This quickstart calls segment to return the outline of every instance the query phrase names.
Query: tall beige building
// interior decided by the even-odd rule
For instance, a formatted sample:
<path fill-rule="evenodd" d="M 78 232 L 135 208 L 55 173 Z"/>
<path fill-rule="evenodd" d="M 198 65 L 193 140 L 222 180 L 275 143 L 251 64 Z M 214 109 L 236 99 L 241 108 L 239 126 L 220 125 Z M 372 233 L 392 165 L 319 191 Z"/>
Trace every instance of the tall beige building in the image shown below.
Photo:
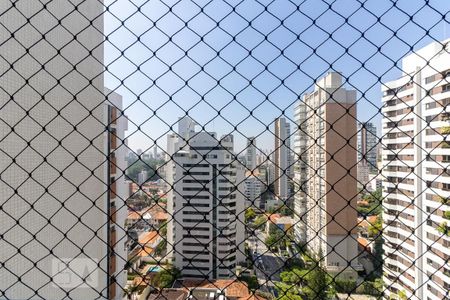
<path fill-rule="evenodd" d="M 450 64 L 449 45 L 450 39 L 442 42 L 434 42 L 402 59 L 403 74 L 400 79 L 382 84 L 383 97 L 382 146 L 384 224 L 384 253 L 383 278 L 388 297 L 403 293 L 408 299 L 419 300 L 430 300 L 447 299 L 450 286 L 450 267 L 448 263 L 450 256 L 450 200 L 450 179 L 447 168 L 450 162 L 450 114 L 448 109 L 450 102 Z"/>
<path fill-rule="evenodd" d="M 306 241 L 309 248 L 313 253 L 321 253 L 325 256 L 324 267 L 331 273 L 339 272 L 341 276 L 356 277 L 356 270 L 362 269 L 357 260 L 358 251 L 355 228 L 357 223 L 356 201 L 357 197 L 356 174 L 357 176 L 356 159 L 356 91 L 343 88 L 342 76 L 338 73 L 331 72 L 318 81 L 313 92 L 304 95 L 302 100 L 306 108 L 306 113 L 302 114 L 306 119 L 305 129 L 306 147 L 306 215 Z"/>
<path fill-rule="evenodd" d="M 0 299 L 92 299 L 121 298 L 120 288 L 110 283 L 121 276 L 108 277 L 107 269 L 119 271 L 109 247 L 121 247 L 113 218 L 119 218 L 120 213 L 114 213 L 113 200 L 117 208 L 120 204 L 115 195 L 122 193 L 116 182 L 116 191 L 109 187 L 121 174 L 117 172 L 115 177 L 108 162 L 115 159 L 120 166 L 118 152 L 114 157 L 110 151 L 121 144 L 120 140 L 113 139 L 105 128 L 113 129 L 114 125 L 109 124 L 108 107 L 105 102 L 103 75 L 103 3 L 96 0 L 49 1 L 44 9 L 42 1 L 0 1 L 0 108 L 0 263 Z M 79 3 L 77 10 L 72 9 Z"/>

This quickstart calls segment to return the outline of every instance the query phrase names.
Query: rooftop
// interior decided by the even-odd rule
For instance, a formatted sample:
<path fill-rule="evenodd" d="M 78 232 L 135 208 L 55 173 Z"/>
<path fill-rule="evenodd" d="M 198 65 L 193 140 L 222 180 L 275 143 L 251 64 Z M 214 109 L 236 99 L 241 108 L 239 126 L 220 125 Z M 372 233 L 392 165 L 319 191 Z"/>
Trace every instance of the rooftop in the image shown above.
<path fill-rule="evenodd" d="M 147 256 L 151 254 L 154 250 L 154 245 L 158 240 L 160 237 L 156 231 L 151 231 L 149 232 L 145 232 L 140 235 L 139 238 L 138 243 L 142 246 L 137 246 L 141 248 L 143 249 L 139 252 L 139 256 Z"/>
<path fill-rule="evenodd" d="M 264 300 L 264 298 L 257 296 L 252 295 L 248 290 L 247 284 L 241 281 L 234 279 L 221 279 L 212 281 L 198 280 L 194 280 L 188 279 L 180 282 L 180 285 L 194 293 L 196 298 L 192 299 L 205 300 L 210 300 L 211 292 L 218 295 L 217 291 L 224 291 L 226 299 L 247 300 Z M 206 296 L 203 298 L 197 298 L 202 294 Z"/>
<path fill-rule="evenodd" d="M 167 299 L 174 300 L 183 300 L 187 299 L 188 295 L 188 292 L 184 290 L 180 289 L 165 289 L 156 294 L 150 294 L 147 300 L 169 300 Z"/>

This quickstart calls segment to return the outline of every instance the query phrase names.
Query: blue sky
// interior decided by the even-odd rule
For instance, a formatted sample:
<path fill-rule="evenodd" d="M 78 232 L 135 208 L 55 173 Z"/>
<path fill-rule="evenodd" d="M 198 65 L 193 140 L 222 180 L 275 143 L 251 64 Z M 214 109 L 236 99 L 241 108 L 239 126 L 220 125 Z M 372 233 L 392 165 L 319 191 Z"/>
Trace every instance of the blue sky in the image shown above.
<path fill-rule="evenodd" d="M 294 104 L 304 92 L 311 90 L 315 79 L 330 70 L 340 71 L 347 80 L 346 87 L 358 90 L 358 119 L 362 121 L 372 120 L 379 127 L 380 87 L 381 83 L 400 76 L 398 61 L 413 48 L 418 49 L 434 40 L 442 40 L 449 37 L 450 1 L 434 0 L 403 0 L 399 1 L 381 0 L 314 0 L 296 1 L 238 0 L 104 0 L 108 10 L 105 15 L 105 33 L 109 38 L 104 51 L 107 68 L 105 85 L 123 95 L 125 112 L 130 119 L 128 141 L 132 149 L 148 149 L 156 143 L 165 149 L 165 136 L 180 117 L 187 113 L 207 130 L 223 134 L 233 132 L 236 137 L 236 150 L 243 149 L 246 136 L 257 136 L 258 148 L 273 149 L 273 120 L 283 115 L 292 120 Z"/>

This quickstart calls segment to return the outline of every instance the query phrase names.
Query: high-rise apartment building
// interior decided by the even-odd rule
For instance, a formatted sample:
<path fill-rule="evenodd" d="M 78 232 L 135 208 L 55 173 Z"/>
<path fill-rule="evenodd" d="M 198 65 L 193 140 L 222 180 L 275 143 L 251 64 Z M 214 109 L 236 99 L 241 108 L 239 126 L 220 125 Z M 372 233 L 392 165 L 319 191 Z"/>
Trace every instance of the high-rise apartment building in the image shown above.
<path fill-rule="evenodd" d="M 357 140 L 357 161 L 358 163 L 362 162 L 366 163 L 370 171 L 377 170 L 377 146 L 379 142 L 379 139 L 377 135 L 377 128 L 373 123 L 369 122 L 364 122 L 362 123 L 358 123 Z"/>
<path fill-rule="evenodd" d="M 243 211 L 245 210 L 243 197 L 244 167 L 236 161 L 233 151 L 233 136 L 227 135 L 218 139 L 215 133 L 205 132 L 195 132 L 191 126 L 196 124 L 183 117 L 179 122 L 179 135 L 184 137 L 175 142 L 173 157 L 173 189 L 170 205 L 172 205 L 173 219 L 171 231 L 167 234 L 172 236 L 174 247 L 171 248 L 175 266 L 181 270 L 184 278 L 205 278 L 210 279 L 229 278 L 234 275 L 236 264 L 244 259 L 244 228 Z"/>
<path fill-rule="evenodd" d="M 296 239 L 302 242 L 306 242 L 306 195 L 305 191 L 306 187 L 306 144 L 307 140 L 306 123 L 306 106 L 304 102 L 300 100 L 294 108 L 294 118 L 296 125 L 294 133 L 294 180 L 293 178 L 294 186 L 294 231 Z"/>
<path fill-rule="evenodd" d="M 267 165 L 266 169 L 267 169 L 266 173 L 267 179 L 267 185 L 270 185 L 275 183 L 275 167 L 273 162 L 268 160 L 266 165 Z"/>
<path fill-rule="evenodd" d="M 166 188 L 165 188 L 167 199 L 167 213 L 169 214 L 170 218 L 167 223 L 167 247 L 166 245 L 167 253 L 167 259 L 173 259 L 174 237 L 174 229 L 173 218 L 170 216 L 173 216 L 173 205 L 174 207 L 173 198 L 173 190 L 175 171 L 175 165 L 173 161 L 173 156 L 175 152 L 175 148 L 178 140 L 178 134 L 172 133 L 167 135 L 167 147 L 165 153 L 165 164 L 164 171 L 165 175 L 164 180 Z"/>
<path fill-rule="evenodd" d="M 330 72 L 318 81 L 313 92 L 303 96 L 303 102 L 306 111 L 298 116 L 299 123 L 305 122 L 306 154 L 306 190 L 307 220 L 306 241 L 309 248 L 314 254 L 322 253 L 324 257 L 324 267 L 330 272 L 347 277 L 356 277 L 356 270 L 362 269 L 357 260 L 358 252 L 356 228 L 357 222 L 356 204 L 357 198 L 356 171 L 356 91 L 343 88 L 342 76 L 335 72 Z"/>
<path fill-rule="evenodd" d="M 259 173 L 248 171 L 245 174 L 244 188 L 244 192 L 246 203 L 246 207 L 261 208 L 261 195 L 263 191 L 264 181 L 259 177 Z"/>
<path fill-rule="evenodd" d="M 379 143 L 379 140 L 377 136 L 377 130 L 373 123 L 369 122 L 365 122 L 361 123 L 358 123 L 357 140 L 357 170 L 358 188 L 367 190 L 369 183 L 369 174 L 377 171 L 377 157 L 378 151 L 377 147 Z"/>
<path fill-rule="evenodd" d="M 450 286 L 450 268 L 447 261 L 450 257 L 449 212 L 450 181 L 447 170 L 450 160 L 450 145 L 447 141 L 450 130 L 450 114 L 448 110 L 450 102 L 450 69 L 449 40 L 442 42 L 434 42 L 402 59 L 402 75 L 399 79 L 382 84 L 383 98 L 383 118 L 382 122 L 383 144 L 382 158 L 383 162 L 383 176 L 384 238 L 384 283 L 389 296 L 404 293 L 407 299 L 419 300 L 430 300 L 447 299 Z"/>
<path fill-rule="evenodd" d="M 125 132 L 128 128 L 128 119 L 121 113 L 122 109 L 122 96 L 105 88 L 106 102 L 108 131 L 106 144 L 109 163 L 107 167 L 107 171 L 109 190 L 107 196 L 108 230 L 107 238 L 109 247 L 108 252 L 107 261 L 109 273 L 109 299 L 122 299 L 123 292 L 127 278 L 127 269 L 126 267 L 128 259 L 125 244 L 127 240 L 125 228 L 125 223 L 127 215 L 127 208 L 126 201 L 129 196 L 129 183 L 126 182 L 123 172 L 128 167 L 125 159 L 128 155 L 128 148 L 126 144 Z"/>
<path fill-rule="evenodd" d="M 174 154 L 178 151 L 186 147 L 186 143 L 195 133 L 196 122 L 189 117 L 185 117 L 179 118 L 178 125 L 178 133 L 172 133 L 167 135 L 167 147 L 165 157 L 165 172 L 166 176 L 165 179 L 167 194 L 167 211 L 170 216 L 174 216 L 174 198 L 175 178 L 176 166 L 174 158 Z M 174 220 L 173 218 L 167 222 L 167 259 L 173 259 L 174 241 Z"/>
<path fill-rule="evenodd" d="M 118 208 L 126 192 L 120 187 L 119 177 L 123 175 L 119 170 L 123 166 L 120 136 L 111 133 L 121 131 L 122 120 L 110 118 L 116 111 L 111 106 L 117 96 L 104 94 L 103 70 L 103 3 L 92 0 L 84 1 L 73 11 L 74 1 L 61 0 L 48 2 L 45 7 L 40 1 L 0 1 L 0 35 L 2 39 L 0 50 L 3 62 L 0 66 L 0 101 L 2 108 L 0 112 L 0 171 L 1 175 L 0 186 L 0 260 L 3 264 L 0 270 L 0 298 L 13 299 L 119 299 L 123 296 L 118 285 L 123 279 L 123 263 L 118 256 L 127 257 L 118 249 L 123 248 L 119 228 L 122 212 Z M 110 105 L 104 103 L 111 96 Z"/>
<path fill-rule="evenodd" d="M 245 162 L 246 160 L 246 168 L 251 171 L 254 171 L 256 168 L 256 160 L 257 156 L 256 152 L 256 138 L 252 137 L 251 137 L 247 139 L 247 144 Z"/>
<path fill-rule="evenodd" d="M 290 192 L 289 183 L 291 178 L 292 152 L 290 141 L 290 125 L 285 118 L 279 118 L 275 120 L 275 139 L 274 162 L 274 168 L 275 172 L 274 177 L 274 192 L 276 197 L 281 200 L 287 200 L 290 196 Z"/>

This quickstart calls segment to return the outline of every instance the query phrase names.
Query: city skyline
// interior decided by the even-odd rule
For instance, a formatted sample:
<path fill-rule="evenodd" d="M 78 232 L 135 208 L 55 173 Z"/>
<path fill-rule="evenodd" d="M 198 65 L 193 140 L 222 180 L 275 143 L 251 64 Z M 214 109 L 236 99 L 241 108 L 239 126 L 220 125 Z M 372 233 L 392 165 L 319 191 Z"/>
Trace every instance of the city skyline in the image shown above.
<path fill-rule="evenodd" d="M 321 12 L 326 12 L 329 5 L 322 1 L 305 1 L 300 5 L 303 14 L 288 14 L 296 9 L 290 2 L 281 5 L 276 3 L 269 7 L 272 14 L 289 17 L 284 23 L 292 32 L 281 27 L 275 30 L 279 24 L 277 20 L 268 14 L 263 14 L 258 18 L 256 12 L 261 12 L 261 5 L 254 3 L 242 4 L 236 9 L 243 17 L 236 14 L 228 14 L 231 10 L 230 5 L 216 6 L 224 10 L 216 11 L 212 18 L 194 17 L 189 23 L 191 30 L 182 30 L 183 20 L 188 20 L 198 12 L 198 7 L 182 3 L 171 12 L 157 0 L 154 5 L 146 4 L 140 13 L 134 14 L 137 8 L 128 1 L 120 0 L 116 1 L 108 0 L 104 3 L 111 6 L 105 16 L 105 34 L 109 35 L 110 43 L 105 44 L 105 64 L 109 65 L 105 77 L 106 86 L 123 95 L 125 112 L 133 121 L 130 126 L 129 146 L 134 149 L 151 147 L 156 139 L 159 147 L 165 148 L 165 135 L 186 111 L 201 125 L 207 124 L 205 130 L 232 134 L 235 124 L 242 133 L 234 132 L 237 151 L 244 149 L 247 136 L 257 136 L 262 148 L 268 148 L 274 136 L 263 132 L 276 118 L 286 117 L 293 123 L 293 107 L 303 94 L 313 89 L 314 80 L 331 71 L 340 71 L 347 80 L 346 87 L 357 89 L 358 110 L 357 115 L 361 122 L 372 121 L 380 129 L 381 83 L 397 78 L 401 71 L 399 66 L 395 67 L 393 63 L 411 51 L 411 45 L 418 49 L 434 40 L 442 40 L 450 36 L 445 20 L 436 23 L 431 23 L 435 16 L 432 10 L 423 10 L 418 20 L 430 31 L 426 37 L 412 24 L 401 25 L 408 20 L 401 10 L 409 11 L 421 8 L 421 1 L 417 0 L 396 3 L 400 9 L 392 9 L 391 0 L 367 0 L 357 15 L 346 10 L 346 0 L 334 1 L 333 6 L 338 13 L 348 17 L 354 27 L 362 31 L 367 31 L 365 36 L 372 44 L 361 38 L 359 32 L 350 26 L 344 26 L 337 30 L 344 20 L 340 15 L 330 12 L 319 18 Z M 252 26 L 264 33 L 271 34 L 268 42 L 253 28 L 240 33 L 247 21 L 244 17 L 253 21 Z M 317 25 L 307 30 L 311 24 L 308 14 L 318 17 Z M 445 11 L 450 9 L 450 2 L 439 3 L 439 10 Z M 401 28 L 399 35 L 403 40 L 393 38 L 392 28 Z M 238 34 L 235 42 L 223 30 Z M 375 16 L 379 16 L 388 26 L 379 25 Z M 221 21 L 222 30 L 214 27 L 217 21 Z M 325 32 L 335 32 L 331 41 Z M 166 35 L 177 33 L 171 42 Z M 283 56 L 272 62 L 282 52 L 271 44 L 283 50 Z M 213 13 L 214 4 L 204 10 Z M 138 44 L 135 35 L 144 34 Z M 205 36 L 202 41 L 192 31 Z M 245 56 L 254 47 L 252 53 L 255 58 Z M 120 21 L 127 19 L 124 29 Z M 167 65 L 176 62 L 170 71 Z M 349 47 L 349 54 L 345 55 L 345 47 Z M 269 70 L 265 71 L 265 65 L 270 63 Z M 145 64 L 138 69 L 134 64 Z M 301 40 L 297 39 L 296 34 L 301 34 Z M 123 57 L 119 50 L 126 50 Z M 224 59 L 217 58 L 218 53 L 222 55 Z M 391 8 L 389 15 L 383 14 Z M 318 52 L 311 52 L 317 46 Z M 232 63 L 237 65 L 235 72 Z"/>

